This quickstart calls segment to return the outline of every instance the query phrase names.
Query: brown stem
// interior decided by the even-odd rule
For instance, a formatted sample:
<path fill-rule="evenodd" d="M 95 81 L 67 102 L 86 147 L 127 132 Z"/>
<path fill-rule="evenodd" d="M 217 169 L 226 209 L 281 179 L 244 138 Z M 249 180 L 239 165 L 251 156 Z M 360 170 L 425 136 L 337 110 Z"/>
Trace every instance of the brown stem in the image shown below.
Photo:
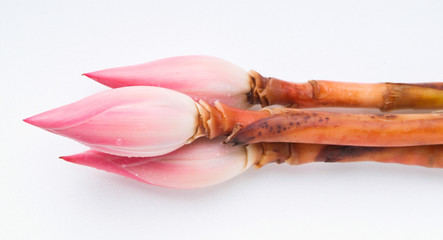
<path fill-rule="evenodd" d="M 288 82 L 274 78 L 266 78 L 254 71 L 250 71 L 252 86 L 252 90 L 248 98 L 251 103 L 259 103 L 263 106 L 273 105 L 275 104 L 300 108 L 331 107 L 377 108 L 383 111 L 387 111 L 399 109 L 434 109 L 443 108 L 443 83 L 421 83 L 413 84 L 391 83 L 379 83 L 375 84 L 363 83 L 352 83 L 328 81 L 312 80 L 307 83 L 294 83 Z"/>
<path fill-rule="evenodd" d="M 294 109 L 283 108 L 279 109 L 272 109 L 274 115 L 259 120 L 243 127 L 234 132 L 228 137 L 227 141 L 236 144 L 247 144 L 261 142 L 295 142 L 302 143 L 323 144 L 382 147 L 397 146 L 432 145 L 443 144 L 443 114 L 439 113 L 419 114 L 393 114 L 385 115 L 340 113 L 322 112 Z"/>
<path fill-rule="evenodd" d="M 283 163 L 285 162 L 292 165 L 296 165 L 314 162 L 351 162 L 372 161 L 386 163 L 396 163 L 428 167 L 443 168 L 443 145 L 413 146 L 415 147 L 367 147 L 345 146 L 323 145 L 295 143 L 259 143 L 253 145 L 261 146 L 261 148 L 255 147 L 259 152 L 261 150 L 262 156 L 255 166 L 259 167 L 272 162 Z"/>

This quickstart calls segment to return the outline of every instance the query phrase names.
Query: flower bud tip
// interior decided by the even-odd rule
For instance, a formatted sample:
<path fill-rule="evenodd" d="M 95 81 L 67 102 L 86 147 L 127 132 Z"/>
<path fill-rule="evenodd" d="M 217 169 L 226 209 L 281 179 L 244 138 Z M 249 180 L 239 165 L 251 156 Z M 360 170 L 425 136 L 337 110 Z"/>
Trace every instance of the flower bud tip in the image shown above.
<path fill-rule="evenodd" d="M 69 162 L 74 163 L 76 163 L 75 158 L 73 158 L 69 156 L 60 156 L 59 159 Z"/>
<path fill-rule="evenodd" d="M 121 175 L 142 182 L 147 183 L 147 182 L 134 174 L 128 171 L 124 168 L 113 162 L 108 160 L 110 158 L 114 158 L 118 159 L 118 156 L 113 156 L 98 152 L 94 151 L 86 151 L 86 152 L 79 154 L 68 156 L 62 156 L 58 158 L 71 163 L 77 164 L 94 168 L 119 175 Z"/>
<path fill-rule="evenodd" d="M 40 127 L 39 124 L 40 126 L 39 122 L 40 122 L 38 118 L 35 117 L 38 115 L 34 116 L 24 119 L 22 120 L 26 123 L 37 127 Z"/>
<path fill-rule="evenodd" d="M 26 123 L 31 124 L 29 120 L 29 118 L 27 118 L 22 120 Z"/>
<path fill-rule="evenodd" d="M 94 76 L 94 72 L 89 72 L 91 73 L 83 73 L 82 76 L 84 76 L 94 80 L 96 80 Z"/>

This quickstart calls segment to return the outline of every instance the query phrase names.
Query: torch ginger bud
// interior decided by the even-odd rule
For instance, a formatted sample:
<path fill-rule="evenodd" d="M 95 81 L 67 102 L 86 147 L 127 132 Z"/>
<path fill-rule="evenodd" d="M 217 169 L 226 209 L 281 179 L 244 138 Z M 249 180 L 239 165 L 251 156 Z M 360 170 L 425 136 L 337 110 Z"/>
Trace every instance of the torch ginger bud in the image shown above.
<path fill-rule="evenodd" d="M 134 179 L 143 182 L 165 187 L 180 188 L 194 188 L 205 187 L 219 183 L 238 175 L 250 167 L 257 160 L 254 151 L 248 151 L 242 146 L 234 147 L 222 144 L 220 139 L 211 140 L 205 139 L 200 139 L 190 144 L 185 146 L 173 152 L 160 156 L 153 157 L 131 158 L 111 155 L 91 150 L 78 154 L 61 158 L 67 161 L 78 164 L 92 167 Z"/>
<path fill-rule="evenodd" d="M 188 96 L 171 90 L 160 88 L 144 86 L 140 87 L 127 87 L 105 91 L 91 96 L 77 102 L 42 113 L 24 120 L 26 122 L 54 133 L 71 138 L 96 150 L 111 154 L 132 157 L 144 157 L 161 155 L 175 150 L 184 145 L 196 132 L 198 121 L 198 110 L 194 101 Z"/>
<path fill-rule="evenodd" d="M 154 86 L 166 88 L 181 92 L 187 94 L 196 101 L 203 100 L 213 105 L 217 100 L 233 107 L 245 108 L 251 106 L 247 100 L 247 95 L 251 90 L 250 78 L 247 72 L 241 68 L 225 60 L 219 58 L 207 56 L 182 56 L 162 59 L 142 64 L 108 69 L 84 74 L 84 75 L 105 85 L 114 88 L 129 86 Z"/>

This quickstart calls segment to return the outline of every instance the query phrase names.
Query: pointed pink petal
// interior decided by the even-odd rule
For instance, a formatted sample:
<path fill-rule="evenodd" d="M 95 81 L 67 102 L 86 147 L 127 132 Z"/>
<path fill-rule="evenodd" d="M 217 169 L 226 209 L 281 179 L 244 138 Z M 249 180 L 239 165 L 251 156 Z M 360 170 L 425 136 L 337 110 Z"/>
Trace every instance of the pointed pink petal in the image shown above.
<path fill-rule="evenodd" d="M 89 97 L 79 101 L 35 116 L 24 120 L 26 122 L 57 134 L 68 137 L 87 145 L 94 149 L 112 154 L 135 157 L 146 156 L 154 156 L 170 152 L 184 145 L 194 134 L 196 130 L 198 111 L 194 101 L 186 95 L 166 89 L 153 87 L 139 86 L 137 87 L 128 87 L 110 90 Z"/>
<path fill-rule="evenodd" d="M 61 158 L 71 162 L 100 169 L 145 182 L 161 186 L 177 188 L 195 188 L 204 187 L 216 184 L 238 175 L 251 166 L 253 160 L 247 156 L 246 149 L 240 146 L 234 147 L 221 144 L 221 139 L 212 140 L 202 139 L 168 154 L 162 156 L 138 158 L 130 158 L 111 155 L 91 150 L 86 152 L 75 155 Z"/>
<path fill-rule="evenodd" d="M 195 100 L 204 100 L 212 104 L 217 100 L 226 104 L 237 107 L 246 107 L 250 105 L 247 102 L 246 95 L 251 89 L 249 76 L 246 71 L 235 65 L 229 62 L 219 58 L 207 56 L 181 56 L 157 60 L 143 64 L 108 69 L 84 74 L 86 76 L 110 87 L 116 88 L 127 86 L 155 86 L 162 87 L 178 91 L 186 94 L 190 96 Z"/>
<path fill-rule="evenodd" d="M 129 172 L 118 164 L 112 161 L 118 161 L 121 157 L 91 150 L 78 154 L 69 156 L 63 156 L 59 158 L 69 162 L 77 164 L 91 167 L 103 170 L 112 173 L 131 178 L 138 181 L 145 182 L 146 181 Z M 139 160 L 139 158 L 126 158 L 128 162 L 135 161 Z M 124 163 L 120 160 L 121 164 Z"/>

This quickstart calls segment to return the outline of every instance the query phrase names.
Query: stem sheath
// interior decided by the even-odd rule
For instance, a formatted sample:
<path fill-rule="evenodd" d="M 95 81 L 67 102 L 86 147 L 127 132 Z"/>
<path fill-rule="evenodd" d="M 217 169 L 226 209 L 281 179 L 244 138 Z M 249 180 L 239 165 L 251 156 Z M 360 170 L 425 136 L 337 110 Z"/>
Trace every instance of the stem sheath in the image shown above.
<path fill-rule="evenodd" d="M 438 109 L 443 108 L 443 83 L 418 83 L 414 84 L 392 83 L 354 83 L 316 80 L 312 80 L 306 83 L 293 83 L 273 78 L 266 78 L 254 71 L 250 71 L 250 75 L 252 80 L 252 90 L 248 98 L 251 103 L 259 103 L 263 106 L 267 106 L 276 104 L 281 105 L 299 108 L 338 107 L 369 108 L 376 108 L 382 111 L 386 111 L 402 109 Z"/>
<path fill-rule="evenodd" d="M 443 144 L 443 114 L 439 113 L 419 114 L 362 114 L 342 113 L 322 112 L 305 110 L 282 108 L 269 110 L 274 113 L 271 117 L 264 118 L 243 127 L 239 127 L 227 138 L 226 142 L 237 144 L 246 144 L 262 142 L 288 142 L 358 146 L 386 147 L 390 147 Z"/>
<path fill-rule="evenodd" d="M 256 147 L 262 154 L 260 159 L 255 165 L 259 167 L 272 162 L 283 163 L 285 162 L 292 165 L 298 165 L 313 162 L 354 162 L 371 161 L 385 163 L 395 163 L 428 167 L 437 168 L 443 168 L 443 145 L 435 145 L 404 147 L 370 147 L 348 146 L 325 145 L 294 143 L 259 143 L 254 145 L 262 146 L 260 148 Z"/>
<path fill-rule="evenodd" d="M 199 137 L 207 137 L 211 139 L 223 135 L 230 135 L 235 127 L 245 126 L 258 120 L 266 118 L 271 116 L 271 112 L 265 109 L 260 111 L 254 111 L 241 109 L 229 106 L 223 103 L 217 102 L 213 105 L 211 105 L 201 100 L 197 105 L 200 113 L 199 118 L 199 122 L 196 133 L 193 138 L 190 139 L 190 142 Z"/>

